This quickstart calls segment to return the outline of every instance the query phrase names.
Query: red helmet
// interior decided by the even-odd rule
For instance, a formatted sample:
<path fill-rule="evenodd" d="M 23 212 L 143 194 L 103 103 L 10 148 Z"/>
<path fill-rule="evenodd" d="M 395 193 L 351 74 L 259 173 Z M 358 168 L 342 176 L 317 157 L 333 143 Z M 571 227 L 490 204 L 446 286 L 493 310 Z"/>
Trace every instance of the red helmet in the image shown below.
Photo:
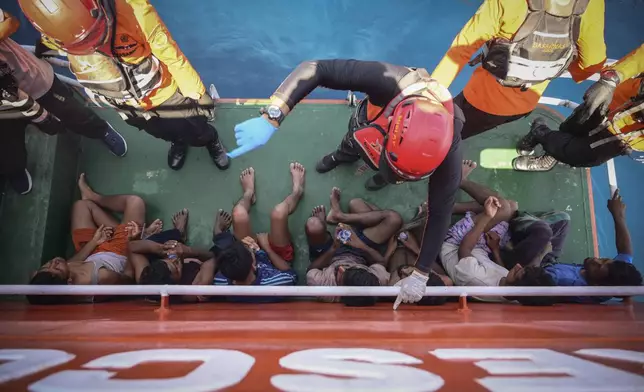
<path fill-rule="evenodd" d="M 112 19 L 100 0 L 19 0 L 20 7 L 25 15 L 38 31 L 53 41 L 68 53 L 81 55 L 94 53 L 97 49 L 109 42 Z"/>
<path fill-rule="evenodd" d="M 389 183 L 394 183 L 400 181 L 418 181 L 428 178 L 443 161 L 450 149 L 453 141 L 453 105 L 450 96 L 440 95 L 447 101 L 440 101 L 423 96 L 414 95 L 405 98 L 395 106 L 392 114 L 388 118 L 388 124 L 377 120 L 354 133 L 354 138 L 360 145 L 365 159 L 386 178 Z M 387 131 L 383 130 L 386 125 Z"/>

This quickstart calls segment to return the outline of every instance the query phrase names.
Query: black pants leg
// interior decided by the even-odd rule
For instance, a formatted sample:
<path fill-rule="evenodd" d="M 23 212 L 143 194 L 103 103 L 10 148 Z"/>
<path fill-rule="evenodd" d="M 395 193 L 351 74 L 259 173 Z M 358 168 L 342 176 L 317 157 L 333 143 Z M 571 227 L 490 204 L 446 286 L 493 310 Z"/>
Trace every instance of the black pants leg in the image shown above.
<path fill-rule="evenodd" d="M 468 138 L 490 130 L 498 126 L 526 117 L 530 113 L 508 116 L 501 116 L 487 113 L 478 109 L 469 103 L 461 92 L 458 96 L 454 98 L 454 104 L 461 108 L 464 114 L 465 122 L 462 130 L 461 137 L 464 140 Z"/>
<path fill-rule="evenodd" d="M 151 117 L 147 120 L 140 117 L 130 119 L 125 122 L 147 132 L 153 136 L 173 143 L 189 145 L 195 147 L 201 147 L 218 140 L 218 133 L 214 126 L 208 123 L 207 118 L 197 112 L 196 102 L 183 96 L 178 91 L 174 95 L 161 105 L 151 111 Z"/>
<path fill-rule="evenodd" d="M 361 159 L 358 148 L 360 147 L 354 145 L 356 143 L 353 139 L 353 131 L 351 128 L 345 135 L 338 147 L 335 153 L 335 156 L 338 161 L 348 163 L 352 163 L 357 161 Z"/>
<path fill-rule="evenodd" d="M 56 77 L 54 77 L 53 85 L 49 91 L 37 100 L 40 105 L 60 119 L 65 128 L 72 132 L 89 138 L 98 139 L 104 137 L 108 124 L 102 119 L 92 110 L 74 96 L 73 89 L 61 81 Z"/>
<path fill-rule="evenodd" d="M 25 169 L 27 164 L 27 153 L 25 143 L 25 128 L 29 122 L 25 120 L 1 120 L 0 125 L 2 138 L 0 144 L 0 175 L 7 177 L 19 173 Z"/>
<path fill-rule="evenodd" d="M 622 155 L 628 154 L 628 150 L 621 141 L 615 140 L 591 149 L 591 144 L 597 141 L 612 136 L 609 131 L 604 130 L 592 136 L 587 133 L 595 127 L 589 126 L 581 130 L 577 129 L 562 131 L 543 130 L 546 132 L 538 133 L 536 139 L 542 146 L 545 152 L 561 162 L 576 167 L 591 167 L 600 165 L 613 158 Z"/>

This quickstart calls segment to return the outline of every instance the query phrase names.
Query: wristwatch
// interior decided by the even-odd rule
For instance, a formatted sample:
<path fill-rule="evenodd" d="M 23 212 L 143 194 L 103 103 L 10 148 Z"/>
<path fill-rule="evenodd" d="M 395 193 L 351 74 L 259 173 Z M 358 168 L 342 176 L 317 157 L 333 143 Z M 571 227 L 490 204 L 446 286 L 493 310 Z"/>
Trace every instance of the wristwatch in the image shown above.
<path fill-rule="evenodd" d="M 615 87 L 620 84 L 620 79 L 619 75 L 616 70 L 608 69 L 610 70 L 605 70 L 600 73 L 600 78 L 604 81 L 608 82 L 614 86 L 612 87 Z"/>
<path fill-rule="evenodd" d="M 280 107 L 276 105 L 268 105 L 270 106 L 260 108 L 260 113 L 262 114 L 266 114 L 270 120 L 276 121 L 280 126 L 285 117 Z"/>

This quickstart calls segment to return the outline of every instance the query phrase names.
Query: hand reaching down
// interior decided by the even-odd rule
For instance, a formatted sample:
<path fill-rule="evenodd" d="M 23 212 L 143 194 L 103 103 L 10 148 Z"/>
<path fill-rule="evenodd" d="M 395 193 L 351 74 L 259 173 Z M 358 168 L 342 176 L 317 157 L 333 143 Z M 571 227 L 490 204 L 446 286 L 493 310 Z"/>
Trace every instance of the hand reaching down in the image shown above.
<path fill-rule="evenodd" d="M 106 227 L 102 224 L 96 231 L 92 239 L 96 244 L 96 245 L 100 245 L 112 239 L 114 231 L 115 230 L 111 227 Z"/>
<path fill-rule="evenodd" d="M 491 196 L 485 200 L 484 207 L 484 211 L 486 215 L 490 218 L 493 218 L 496 214 L 501 206 L 500 202 L 497 197 Z"/>
<path fill-rule="evenodd" d="M 619 192 L 619 189 L 617 189 L 611 199 L 608 200 L 607 207 L 610 212 L 615 219 L 623 219 L 625 216 L 625 212 L 626 206 L 624 202 L 623 204 L 622 198 Z"/>

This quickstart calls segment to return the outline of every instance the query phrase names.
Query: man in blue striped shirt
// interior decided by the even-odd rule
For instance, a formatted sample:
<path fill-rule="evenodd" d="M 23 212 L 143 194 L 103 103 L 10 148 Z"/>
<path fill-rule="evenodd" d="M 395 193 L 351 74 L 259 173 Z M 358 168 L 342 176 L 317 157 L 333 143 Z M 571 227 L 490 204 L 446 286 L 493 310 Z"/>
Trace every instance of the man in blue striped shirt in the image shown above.
<path fill-rule="evenodd" d="M 254 168 L 249 168 L 243 171 L 240 177 L 243 192 L 243 196 L 232 210 L 234 236 L 229 232 L 223 232 L 214 237 L 214 251 L 219 269 L 214 280 L 214 285 L 241 285 L 286 286 L 295 285 L 298 277 L 291 267 L 294 254 L 288 223 L 288 218 L 295 210 L 304 191 L 305 169 L 299 162 L 290 163 L 290 170 L 293 184 L 291 193 L 280 203 L 276 205 L 271 213 L 270 232 L 253 235 L 250 223 L 249 212 L 256 199 L 255 193 Z M 243 302 L 276 302 L 283 299 L 279 297 L 228 297 L 228 301 Z"/>

